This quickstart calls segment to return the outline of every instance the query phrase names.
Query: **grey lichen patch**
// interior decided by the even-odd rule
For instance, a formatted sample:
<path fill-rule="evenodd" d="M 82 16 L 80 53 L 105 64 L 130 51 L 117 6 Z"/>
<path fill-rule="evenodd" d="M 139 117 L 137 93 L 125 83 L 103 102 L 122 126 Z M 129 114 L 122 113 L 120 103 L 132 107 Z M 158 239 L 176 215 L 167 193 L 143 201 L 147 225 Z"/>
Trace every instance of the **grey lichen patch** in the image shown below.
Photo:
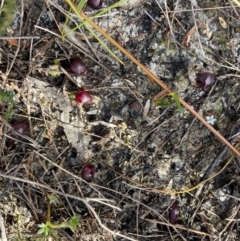
<path fill-rule="evenodd" d="M 156 167 L 160 183 L 161 182 L 162 182 L 166 183 L 170 181 L 170 173 L 171 163 L 168 157 L 167 161 L 158 161 L 157 163 L 157 167 Z"/>
<path fill-rule="evenodd" d="M 145 3 L 146 2 L 148 1 L 146 0 L 127 0 L 119 6 L 122 8 L 129 9 L 137 7 Z"/>
<path fill-rule="evenodd" d="M 209 112 L 213 112 L 218 115 L 222 113 L 223 109 L 223 102 L 221 97 L 216 98 L 218 99 L 212 98 L 210 97 L 207 102 L 205 102 L 202 109 L 205 113 Z"/>

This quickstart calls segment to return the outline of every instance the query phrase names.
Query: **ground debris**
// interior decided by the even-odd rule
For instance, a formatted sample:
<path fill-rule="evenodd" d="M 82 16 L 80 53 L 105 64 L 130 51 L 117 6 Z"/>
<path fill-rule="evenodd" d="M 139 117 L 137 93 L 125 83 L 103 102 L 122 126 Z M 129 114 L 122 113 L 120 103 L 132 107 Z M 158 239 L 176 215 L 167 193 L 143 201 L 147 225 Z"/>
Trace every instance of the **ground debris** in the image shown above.
<path fill-rule="evenodd" d="M 84 11 L 88 16 L 143 64 L 173 90 L 175 99 L 152 81 L 123 54 L 109 43 L 97 30 L 90 31 L 69 8 L 68 1 L 58 0 L 17 1 L 18 11 L 14 22 L 0 42 L 0 85 L 2 89 L 12 90 L 13 100 L 0 100 L 1 119 L 0 130 L 0 172 L 23 180 L 10 182 L 11 188 L 1 179 L 1 186 L 8 191 L 0 206 L 10 240 L 16 227 L 26 241 L 31 234 L 31 240 L 39 240 L 35 237 L 39 224 L 47 221 L 48 193 L 59 201 L 50 204 L 52 222 L 57 224 L 68 220 L 75 215 L 80 216 L 80 223 L 74 233 L 69 229 L 56 229 L 48 239 L 93 241 L 160 240 L 194 240 L 213 241 L 217 238 L 224 240 L 235 241 L 239 237 L 238 222 L 239 207 L 238 202 L 239 176 L 238 159 L 234 159 L 219 175 L 199 185 L 201 181 L 220 171 L 231 157 L 231 153 L 190 113 L 177 105 L 177 95 L 183 99 L 219 132 L 239 149 L 239 138 L 234 139 L 234 127 L 238 125 L 240 116 L 239 95 L 240 32 L 237 17 L 239 9 L 222 1 L 148 1 L 142 0 L 126 1 L 125 5 L 110 10 L 102 16 L 94 17 L 96 11 L 87 6 Z M 74 57 L 81 58 L 88 68 L 81 76 L 68 72 L 66 67 Z M 206 89 L 199 88 L 197 73 L 211 73 L 215 80 Z M 92 103 L 78 104 L 74 101 L 74 94 L 85 89 L 92 97 Z M 17 121 L 25 123 L 30 128 L 23 135 L 15 136 L 11 133 L 12 125 Z M 81 179 L 83 166 L 94 166 L 95 173 L 90 180 Z M 25 213 L 27 218 L 20 230 L 14 218 Z M 101 44 L 105 44 L 125 63 L 120 65 Z M 12 118 L 8 121 L 3 118 L 10 105 L 13 109 Z M 103 8 L 115 4 L 115 0 L 103 1 Z M 172 222 L 169 214 L 175 210 L 180 210 Z M 69 35 L 62 38 L 60 31 L 64 26 Z M 221 159 L 210 172 L 211 162 Z M 223 155 L 217 158 L 221 150 L 225 150 Z M 95 36 L 101 38 L 102 43 L 98 42 Z M 175 191 L 183 192 L 177 195 Z"/>

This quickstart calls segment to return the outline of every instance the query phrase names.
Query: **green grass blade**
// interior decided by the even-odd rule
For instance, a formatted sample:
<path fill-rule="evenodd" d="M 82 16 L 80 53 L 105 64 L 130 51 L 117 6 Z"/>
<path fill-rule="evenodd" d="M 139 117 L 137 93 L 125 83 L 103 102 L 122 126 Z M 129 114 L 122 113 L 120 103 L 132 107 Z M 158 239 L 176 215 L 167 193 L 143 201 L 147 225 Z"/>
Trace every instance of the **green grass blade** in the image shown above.
<path fill-rule="evenodd" d="M 98 13 L 91 17 L 88 18 L 91 20 L 92 20 L 103 15 L 105 13 L 109 11 L 114 8 L 118 7 L 121 3 L 122 4 L 128 0 L 121 0 L 104 9 Z M 63 39 L 64 38 L 69 34 L 75 31 L 80 27 L 81 27 L 87 23 L 86 19 L 85 21 L 84 21 L 80 24 L 72 29 L 70 31 L 63 35 Z M 72 1 L 67 0 L 66 1 L 70 6 L 72 10 L 73 10 L 71 5 L 68 3 Z M 82 18 L 81 19 L 82 21 Z"/>
<path fill-rule="evenodd" d="M 82 11 L 82 10 L 86 4 L 87 2 L 87 0 L 82 0 L 78 3 L 77 8 L 78 11 Z"/>
<path fill-rule="evenodd" d="M 183 112 L 183 108 L 179 100 L 178 96 L 176 92 L 173 92 L 171 95 L 177 106 L 177 107 L 182 114 Z"/>
<path fill-rule="evenodd" d="M 88 30 L 97 40 L 109 54 L 119 62 L 119 63 L 124 64 L 121 59 L 118 58 L 108 47 L 97 35 L 93 30 L 91 27 L 87 26 L 87 23 L 85 26 Z"/>
<path fill-rule="evenodd" d="M 104 9 L 103 10 L 96 14 L 92 17 L 89 18 L 92 20 L 104 14 L 112 9 L 116 8 L 117 7 L 121 4 L 122 4 L 128 0 L 121 0 L 117 2 Z M 84 24 L 83 22 L 82 24 Z"/>
<path fill-rule="evenodd" d="M 82 23 L 88 30 L 99 42 L 107 52 L 109 52 L 110 55 L 116 59 L 119 63 L 124 64 L 122 61 L 122 60 L 119 59 L 107 46 L 97 35 L 94 31 L 87 23 L 87 21 L 84 21 L 84 23 Z M 79 19 L 80 20 L 82 21 L 83 19 L 80 14 L 80 13 L 75 6 L 73 2 L 69 0 L 65 0 L 69 5 L 72 10 L 76 15 Z M 69 32 L 68 32 L 62 37 L 67 36 L 68 33 L 69 35 Z M 80 26 L 82 26 L 80 25 L 78 26 L 76 27 L 78 28 Z"/>

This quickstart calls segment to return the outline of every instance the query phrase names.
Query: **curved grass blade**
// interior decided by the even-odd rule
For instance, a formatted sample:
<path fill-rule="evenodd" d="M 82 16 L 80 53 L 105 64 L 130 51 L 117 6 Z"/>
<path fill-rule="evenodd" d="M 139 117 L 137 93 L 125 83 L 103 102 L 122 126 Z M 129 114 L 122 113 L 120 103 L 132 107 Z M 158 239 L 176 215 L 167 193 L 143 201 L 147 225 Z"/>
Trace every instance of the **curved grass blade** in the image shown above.
<path fill-rule="evenodd" d="M 89 19 L 94 20 L 94 19 L 99 17 L 101 16 L 112 9 L 116 8 L 117 7 L 127 1 L 128 0 L 121 0 L 104 9 L 98 13 L 91 17 L 89 17 Z M 63 37 L 64 38 L 69 34 L 75 31 L 80 27 L 81 27 L 87 23 L 89 21 L 85 20 L 83 22 L 69 31 L 64 34 Z M 81 10 L 83 9 L 79 10 L 79 13 Z M 67 2 L 69 1 L 67 0 L 66 0 Z M 78 7 L 77 8 L 78 10 Z"/>
<path fill-rule="evenodd" d="M 183 113 L 183 108 L 179 100 L 179 98 L 176 92 L 172 92 L 174 93 L 170 93 L 170 94 L 175 102 L 179 111 L 182 113 Z"/>
<path fill-rule="evenodd" d="M 90 33 L 94 36 L 107 52 L 121 64 L 124 65 L 124 63 L 111 51 L 108 47 L 97 35 L 94 31 L 89 25 L 85 20 L 84 25 Z M 80 14 L 80 13 L 77 8 L 70 0 L 66 0 L 66 1 L 69 5 L 74 13 L 76 14 L 78 18 L 82 21 L 83 19 Z M 67 34 L 63 35 L 66 36 L 66 35 Z"/>

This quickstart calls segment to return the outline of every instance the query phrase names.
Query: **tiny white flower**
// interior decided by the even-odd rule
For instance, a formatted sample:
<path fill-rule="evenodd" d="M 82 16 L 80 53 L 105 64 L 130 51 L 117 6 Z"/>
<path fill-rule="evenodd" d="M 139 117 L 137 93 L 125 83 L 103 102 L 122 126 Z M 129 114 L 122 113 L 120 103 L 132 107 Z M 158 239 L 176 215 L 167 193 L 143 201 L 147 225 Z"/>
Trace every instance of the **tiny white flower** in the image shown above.
<path fill-rule="evenodd" d="M 207 116 L 206 119 L 209 124 L 214 125 L 214 124 L 216 120 L 216 119 L 213 115 L 211 116 Z"/>

